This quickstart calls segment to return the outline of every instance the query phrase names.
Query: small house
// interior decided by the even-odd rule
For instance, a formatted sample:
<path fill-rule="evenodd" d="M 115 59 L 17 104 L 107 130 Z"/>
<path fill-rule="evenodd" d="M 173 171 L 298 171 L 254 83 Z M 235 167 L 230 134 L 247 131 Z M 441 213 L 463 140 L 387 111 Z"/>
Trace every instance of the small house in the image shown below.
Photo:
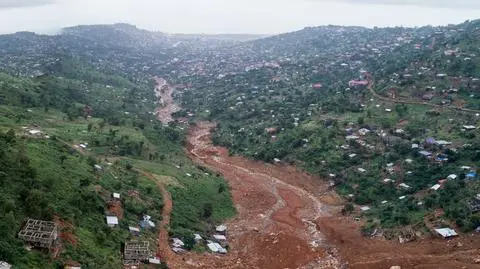
<path fill-rule="evenodd" d="M 150 257 L 148 260 L 149 263 L 152 264 L 161 264 L 161 262 L 159 258 L 157 257 Z"/>
<path fill-rule="evenodd" d="M 64 269 L 81 269 L 81 265 L 77 262 L 72 261 L 68 262 L 66 265 L 65 263 Z"/>
<path fill-rule="evenodd" d="M 213 237 L 215 240 L 222 241 L 226 241 L 227 239 L 225 235 L 218 234 L 214 234 L 216 235 L 213 235 Z"/>
<path fill-rule="evenodd" d="M 464 125 L 463 128 L 464 129 L 468 131 L 470 130 L 474 130 L 477 128 L 475 126 L 471 125 Z"/>
<path fill-rule="evenodd" d="M 216 229 L 215 229 L 218 234 L 220 234 L 225 235 L 227 231 L 227 226 L 223 224 L 221 225 L 216 226 Z"/>
<path fill-rule="evenodd" d="M 468 179 L 473 179 L 477 177 L 477 173 L 473 171 L 472 171 L 468 173 L 467 172 L 466 177 Z"/>
<path fill-rule="evenodd" d="M 402 184 L 399 184 L 399 187 L 406 189 L 410 189 L 411 187 L 408 185 L 404 183 L 400 183 Z"/>
<path fill-rule="evenodd" d="M 120 199 L 120 194 L 118 193 L 113 193 L 112 196 L 114 199 Z"/>
<path fill-rule="evenodd" d="M 129 230 L 131 234 L 135 236 L 139 236 L 140 234 L 140 229 L 136 227 L 129 226 Z"/>
<path fill-rule="evenodd" d="M 370 210 L 370 207 L 368 206 L 364 206 L 360 207 L 361 212 L 362 211 L 366 211 Z"/>
<path fill-rule="evenodd" d="M 456 236 L 458 236 L 458 235 L 455 230 L 448 228 L 439 228 L 441 229 L 436 229 L 434 230 L 444 238 L 446 239 L 449 238 Z"/>
<path fill-rule="evenodd" d="M 353 158 L 357 156 L 357 154 L 353 153 L 348 155 L 350 157 L 348 158 Z"/>
<path fill-rule="evenodd" d="M 352 135 L 348 135 L 350 136 L 346 136 L 345 139 L 348 141 L 354 140 L 358 140 L 360 138 L 358 136 Z"/>
<path fill-rule="evenodd" d="M 388 178 L 387 178 L 383 180 L 384 183 L 388 183 L 394 181 L 392 179 Z"/>
<path fill-rule="evenodd" d="M 360 128 L 362 129 L 358 130 L 358 133 L 363 136 L 367 135 L 370 131 L 371 130 L 364 128 Z"/>
<path fill-rule="evenodd" d="M 202 240 L 203 240 L 202 236 L 199 234 L 194 234 L 194 240 L 197 242 L 201 241 Z"/>
<path fill-rule="evenodd" d="M 447 146 L 452 144 L 452 142 L 443 140 L 436 140 L 434 143 L 435 145 L 440 146 Z"/>
<path fill-rule="evenodd" d="M 207 245 L 208 249 L 212 252 L 215 253 L 226 254 L 227 252 L 228 251 L 219 244 L 215 242 L 209 241 L 208 240 Z"/>
<path fill-rule="evenodd" d="M 446 178 L 450 180 L 455 180 L 457 177 L 457 175 L 455 174 L 451 174 Z"/>
<path fill-rule="evenodd" d="M 42 131 L 34 129 L 31 130 L 30 131 L 29 129 L 28 134 L 38 136 L 36 135 L 40 135 L 42 132 Z"/>
<path fill-rule="evenodd" d="M 108 226 L 110 227 L 114 227 L 118 226 L 119 223 L 118 218 L 117 216 L 106 216 L 106 221 Z"/>
<path fill-rule="evenodd" d="M 156 227 L 155 223 L 152 221 L 151 220 L 151 216 L 147 215 L 144 215 L 143 218 L 143 220 L 139 222 L 140 227 L 144 229 L 150 229 Z"/>
<path fill-rule="evenodd" d="M 184 243 L 181 239 L 177 238 L 172 238 L 172 245 L 173 247 L 182 248 L 184 247 Z"/>
<path fill-rule="evenodd" d="M 436 184 L 429 189 L 431 189 L 435 191 L 436 191 L 441 188 L 441 185 L 440 184 Z"/>
<path fill-rule="evenodd" d="M 361 173 L 365 173 L 367 170 L 363 168 L 357 168 L 357 171 Z"/>
<path fill-rule="evenodd" d="M 2 261 L 0 261 L 0 269 L 11 269 L 12 266 L 6 262 Z"/>
<path fill-rule="evenodd" d="M 432 153 L 427 151 L 419 151 L 418 153 L 422 156 L 427 157 L 431 157 L 432 155 Z"/>
<path fill-rule="evenodd" d="M 400 195 L 399 200 L 402 200 L 406 198 L 406 196 L 401 196 Z"/>

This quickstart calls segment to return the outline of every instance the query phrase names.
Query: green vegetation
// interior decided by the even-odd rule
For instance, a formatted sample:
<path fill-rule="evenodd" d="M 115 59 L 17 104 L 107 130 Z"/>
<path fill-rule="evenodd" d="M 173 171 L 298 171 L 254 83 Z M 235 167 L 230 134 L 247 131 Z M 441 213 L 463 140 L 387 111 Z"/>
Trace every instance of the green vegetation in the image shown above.
<path fill-rule="evenodd" d="M 149 215 L 154 222 L 160 222 L 163 204 L 162 196 L 156 182 L 144 176 L 142 171 L 151 171 L 157 177 L 172 177 L 175 184 L 170 186 L 168 182 L 158 182 L 169 186 L 175 206 L 172 212 L 170 234 L 190 238 L 194 232 L 201 232 L 231 216 L 235 213 L 226 184 L 222 178 L 211 173 L 206 175 L 204 169 L 193 165 L 183 152 L 184 132 L 175 126 L 161 126 L 149 111 L 153 111 L 153 91 L 150 84 L 134 85 L 126 80 L 95 72 L 95 79 L 88 79 L 93 74 L 87 70 L 79 73 L 67 72 L 64 77 L 45 76 L 29 79 L 0 74 L 0 164 L 0 232 L 4 239 L 0 244 L 0 259 L 15 265 L 15 268 L 58 268 L 70 261 L 77 261 L 85 268 L 118 268 L 122 266 L 122 245 L 131 237 L 128 226 L 138 227 L 143 215 Z M 17 234 L 26 218 L 56 221 L 61 226 L 59 258 L 52 260 L 49 253 L 37 250 L 27 251 Z M 156 246 L 157 228 L 152 230 L 142 229 L 141 239 L 151 241 L 151 246 Z M 116 214 L 122 216 L 118 228 L 108 228 L 105 219 L 106 214 Z M 113 192 L 121 194 L 120 209 L 110 203 Z M 31 135 L 28 130 L 40 130 L 41 134 Z M 191 178 L 184 173 L 192 174 Z"/>

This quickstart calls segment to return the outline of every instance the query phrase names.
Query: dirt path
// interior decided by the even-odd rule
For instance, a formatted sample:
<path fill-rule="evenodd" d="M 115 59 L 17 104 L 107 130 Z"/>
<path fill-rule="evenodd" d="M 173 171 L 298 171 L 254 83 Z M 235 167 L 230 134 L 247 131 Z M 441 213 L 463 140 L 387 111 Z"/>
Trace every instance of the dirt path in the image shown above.
<path fill-rule="evenodd" d="M 176 258 L 176 256 L 171 249 L 169 245 L 168 227 L 170 223 L 170 214 L 173 208 L 173 204 L 170 193 L 166 190 L 165 186 L 161 183 L 150 173 L 144 171 L 136 170 L 151 180 L 157 185 L 161 192 L 164 204 L 161 215 L 162 215 L 162 221 L 160 222 L 158 239 L 157 246 L 157 256 L 163 259 L 171 260 Z"/>

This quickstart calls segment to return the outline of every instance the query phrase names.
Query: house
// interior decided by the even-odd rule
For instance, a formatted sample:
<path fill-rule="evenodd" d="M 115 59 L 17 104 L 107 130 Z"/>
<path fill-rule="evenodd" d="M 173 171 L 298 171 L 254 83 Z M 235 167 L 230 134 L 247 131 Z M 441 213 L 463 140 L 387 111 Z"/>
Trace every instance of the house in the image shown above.
<path fill-rule="evenodd" d="M 118 226 L 119 223 L 118 218 L 117 216 L 106 216 L 106 221 L 108 226 L 110 227 L 114 227 Z"/>
<path fill-rule="evenodd" d="M 399 200 L 402 200 L 406 198 L 406 196 L 401 196 L 400 195 Z"/>
<path fill-rule="evenodd" d="M 347 136 L 344 138 L 348 141 L 353 140 L 357 140 L 360 138 L 358 136 L 352 135 L 348 135 L 350 136 Z"/>
<path fill-rule="evenodd" d="M 469 172 L 467 175 L 466 173 L 466 178 L 468 179 L 472 179 L 477 177 L 477 173 L 473 171 Z"/>
<path fill-rule="evenodd" d="M 173 244 L 172 242 L 172 247 L 181 248 L 185 247 L 184 246 L 184 242 L 178 238 L 172 238 Z"/>
<path fill-rule="evenodd" d="M 222 241 L 226 241 L 227 239 L 225 235 L 218 234 L 214 234 L 216 235 L 213 235 L 213 237 L 215 240 Z"/>
<path fill-rule="evenodd" d="M 223 224 L 221 225 L 216 226 L 216 231 L 218 234 L 222 234 L 225 235 L 227 231 L 227 226 Z"/>
<path fill-rule="evenodd" d="M 461 166 L 460 168 L 463 170 L 469 170 L 472 168 L 469 166 Z"/>
<path fill-rule="evenodd" d="M 414 149 L 418 149 L 419 148 L 419 144 L 414 143 L 414 144 L 411 145 L 411 148 Z"/>
<path fill-rule="evenodd" d="M 0 261 L 0 269 L 11 269 L 12 266 L 6 262 L 2 261 Z"/>
<path fill-rule="evenodd" d="M 144 229 L 150 229 L 155 227 L 156 226 L 154 222 L 152 221 L 151 220 L 151 216 L 147 215 L 144 215 L 143 218 L 143 220 L 139 222 L 140 227 L 142 227 Z"/>
<path fill-rule="evenodd" d="M 43 132 L 42 131 L 34 129 L 30 130 L 27 132 L 31 135 L 39 135 Z"/>
<path fill-rule="evenodd" d="M 370 130 L 365 128 L 360 128 L 362 129 L 358 130 L 358 133 L 363 136 L 364 136 L 370 132 Z"/>
<path fill-rule="evenodd" d="M 472 125 L 465 125 L 464 124 L 463 129 L 468 130 L 472 130 L 476 129 L 476 127 Z"/>
<path fill-rule="evenodd" d="M 381 203 L 381 204 L 385 204 L 389 202 L 385 200 L 384 199 Z"/>
<path fill-rule="evenodd" d="M 406 159 L 405 162 L 408 164 L 410 164 L 414 161 L 411 159 Z"/>
<path fill-rule="evenodd" d="M 431 189 L 436 191 L 441 188 L 441 185 L 440 184 L 436 184 L 429 189 Z"/>
<path fill-rule="evenodd" d="M 208 246 L 209 250 L 215 253 L 226 254 L 227 252 L 228 251 L 219 244 L 215 242 L 209 241 L 207 243 L 207 248 Z"/>
<path fill-rule="evenodd" d="M 81 265 L 77 262 L 69 261 L 71 262 L 66 263 L 64 267 L 64 269 L 81 269 Z"/>
<path fill-rule="evenodd" d="M 350 81 L 349 82 L 349 87 L 362 86 L 366 86 L 370 83 L 366 80 L 352 80 Z"/>
<path fill-rule="evenodd" d="M 136 227 L 129 226 L 129 230 L 131 234 L 135 236 L 139 236 L 140 234 L 140 229 Z"/>
<path fill-rule="evenodd" d="M 152 264 L 161 264 L 161 262 L 159 258 L 157 257 L 150 257 L 148 260 L 149 263 Z"/>
<path fill-rule="evenodd" d="M 440 146 L 445 146 L 450 145 L 453 143 L 448 141 L 442 140 L 436 140 L 434 143 L 435 145 Z"/>
<path fill-rule="evenodd" d="M 363 173 L 367 171 L 368 170 L 366 170 L 363 168 L 357 168 L 357 171 L 361 173 Z"/>
<path fill-rule="evenodd" d="M 448 156 L 445 154 L 438 154 L 435 159 L 436 159 L 436 161 L 440 162 L 444 162 L 448 161 Z"/>
<path fill-rule="evenodd" d="M 345 150 L 349 149 L 349 145 L 342 145 L 341 148 Z"/>
<path fill-rule="evenodd" d="M 83 150 L 87 149 L 88 145 L 87 143 L 83 143 L 79 144 L 79 147 L 83 149 Z"/>
<path fill-rule="evenodd" d="M 363 206 L 359 208 L 362 210 L 360 211 L 366 211 L 370 210 L 370 207 L 368 206 Z"/>
<path fill-rule="evenodd" d="M 450 180 L 455 180 L 457 177 L 457 175 L 455 174 L 451 174 L 446 178 Z"/>
<path fill-rule="evenodd" d="M 96 164 L 95 163 L 94 167 L 97 171 L 101 171 L 103 169 L 100 165 Z"/>
<path fill-rule="evenodd" d="M 389 178 L 387 178 L 382 181 L 385 183 L 393 182 L 393 180 Z"/>
<path fill-rule="evenodd" d="M 441 229 L 436 229 L 434 230 L 444 238 L 450 238 L 458 235 L 455 231 L 455 230 L 448 228 L 439 228 Z"/>
<path fill-rule="evenodd" d="M 114 199 L 120 199 L 120 194 L 118 193 L 113 193 L 112 196 Z"/>
<path fill-rule="evenodd" d="M 426 157 L 431 157 L 432 155 L 433 154 L 427 151 L 419 151 L 418 153 L 423 156 Z"/>
<path fill-rule="evenodd" d="M 353 153 L 349 155 L 348 154 L 349 158 L 353 158 L 357 156 L 357 154 Z"/>
<path fill-rule="evenodd" d="M 399 184 L 399 187 L 406 189 L 412 188 L 410 186 L 404 183 L 400 183 L 402 184 Z"/>
<path fill-rule="evenodd" d="M 194 234 L 194 240 L 197 242 L 202 241 L 200 240 L 204 240 L 203 239 L 200 234 Z"/>

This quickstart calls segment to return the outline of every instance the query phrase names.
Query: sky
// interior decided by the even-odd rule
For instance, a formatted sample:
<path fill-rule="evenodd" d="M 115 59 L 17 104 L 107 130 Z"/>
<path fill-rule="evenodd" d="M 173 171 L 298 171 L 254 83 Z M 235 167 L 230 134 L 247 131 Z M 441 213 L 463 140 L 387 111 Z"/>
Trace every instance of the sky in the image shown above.
<path fill-rule="evenodd" d="M 0 33 L 10 33 L 18 31 L 32 31 L 44 33 L 54 33 L 62 27 L 84 24 L 105 24 L 121 22 L 130 23 L 145 29 L 173 33 L 206 33 L 210 34 L 229 33 L 274 34 L 301 29 L 307 26 L 315 26 L 331 24 L 337 25 L 380 26 L 404 26 L 445 25 L 451 23 L 460 23 L 470 19 L 480 19 L 480 0 L 0 0 Z"/>

